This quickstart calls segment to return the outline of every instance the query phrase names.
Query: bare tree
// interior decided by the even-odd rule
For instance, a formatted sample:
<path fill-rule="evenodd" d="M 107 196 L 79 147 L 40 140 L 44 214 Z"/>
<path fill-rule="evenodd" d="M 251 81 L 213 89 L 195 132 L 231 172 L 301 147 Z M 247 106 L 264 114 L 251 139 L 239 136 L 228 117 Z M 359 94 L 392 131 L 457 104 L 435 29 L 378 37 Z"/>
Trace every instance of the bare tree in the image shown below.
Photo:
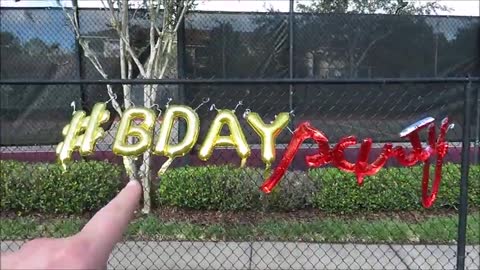
<path fill-rule="evenodd" d="M 106 14 L 110 18 L 111 27 L 118 36 L 120 51 L 120 71 L 121 79 L 131 79 L 134 74 L 134 70 L 138 72 L 138 77 L 145 79 L 163 79 L 172 69 L 176 70 L 176 35 L 179 27 L 186 13 L 192 6 L 194 0 L 145 0 L 141 1 L 118 0 L 102 0 Z M 124 167 L 130 179 L 140 179 L 144 190 L 144 206 L 142 212 L 149 213 L 151 208 L 150 187 L 152 178 L 151 165 L 151 150 L 144 152 L 141 164 L 135 163 L 133 158 L 127 157 L 123 158 Z M 64 10 L 73 27 L 76 37 L 86 57 L 104 79 L 108 79 L 107 72 L 99 59 L 92 49 L 88 40 L 82 36 L 76 11 L 78 9 L 77 2 L 72 0 L 72 8 L 67 8 L 58 1 L 57 2 Z M 144 10 L 149 23 L 149 36 L 148 45 L 146 49 L 147 57 L 142 57 L 143 62 L 139 56 L 139 51 L 134 47 L 129 30 L 129 25 L 138 10 Z M 158 85 L 144 85 L 143 106 L 150 108 L 154 106 L 157 95 L 160 90 Z M 123 84 L 122 88 L 124 96 L 124 109 L 128 109 L 132 105 L 131 85 Z M 121 117 L 123 111 L 116 99 L 111 85 L 107 85 L 107 90 L 115 110 Z M 138 5 L 132 9 L 133 3 Z"/>

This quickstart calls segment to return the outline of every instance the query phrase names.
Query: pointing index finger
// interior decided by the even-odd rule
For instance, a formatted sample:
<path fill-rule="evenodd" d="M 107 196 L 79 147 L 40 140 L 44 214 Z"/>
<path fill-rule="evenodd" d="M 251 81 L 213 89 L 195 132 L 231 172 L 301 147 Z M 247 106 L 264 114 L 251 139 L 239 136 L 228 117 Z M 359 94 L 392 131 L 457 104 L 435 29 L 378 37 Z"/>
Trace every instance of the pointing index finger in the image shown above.
<path fill-rule="evenodd" d="M 87 241 L 92 253 L 96 256 L 108 257 L 117 242 L 121 241 L 123 234 L 126 230 L 132 218 L 135 211 L 138 207 L 142 192 L 142 187 L 138 181 L 130 181 L 120 192 L 117 196 L 104 207 L 94 215 L 94 216 L 84 227 L 77 237 Z"/>

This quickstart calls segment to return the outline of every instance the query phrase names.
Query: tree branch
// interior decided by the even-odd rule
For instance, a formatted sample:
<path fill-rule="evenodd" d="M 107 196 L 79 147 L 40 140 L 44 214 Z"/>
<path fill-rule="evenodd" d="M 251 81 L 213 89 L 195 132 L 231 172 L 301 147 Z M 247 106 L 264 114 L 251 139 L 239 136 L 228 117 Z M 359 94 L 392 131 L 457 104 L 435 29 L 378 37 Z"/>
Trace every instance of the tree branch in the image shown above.
<path fill-rule="evenodd" d="M 113 1 L 111 0 L 106 0 L 108 4 L 110 10 L 112 14 L 113 26 L 119 36 L 130 56 L 133 60 L 137 66 L 142 77 L 147 78 L 143 65 L 139 60 L 136 54 L 131 47 L 129 42 L 128 37 L 126 37 L 122 34 L 122 30 L 118 26 L 118 21 L 114 13 L 115 9 L 114 8 Z M 126 14 L 128 17 L 128 0 L 124 0 L 124 4 L 122 4 L 122 12 L 124 9 Z M 127 26 L 128 28 L 128 22 L 124 23 L 126 28 Z M 123 6 L 126 5 L 126 8 Z M 124 27 L 122 24 L 122 28 Z"/>
<path fill-rule="evenodd" d="M 108 76 L 100 62 L 97 56 L 93 52 L 89 46 L 89 43 L 82 38 L 80 32 L 78 21 L 68 13 L 62 4 L 62 9 L 71 22 L 78 41 L 84 52 L 85 57 L 87 57 L 95 68 L 100 74 L 104 79 L 108 79 Z M 116 99 L 111 85 L 107 85 L 107 92 L 111 100 L 113 108 L 115 109 L 120 116 L 122 116 L 122 112 L 121 108 Z M 72 1 L 72 7 L 76 9 L 76 7 Z"/>
<path fill-rule="evenodd" d="M 172 44 L 172 39 L 170 39 L 166 42 L 168 42 L 166 55 L 164 65 L 163 63 L 162 68 L 161 70 L 159 75 L 158 73 L 158 78 L 161 79 L 163 78 L 165 72 L 169 62 L 171 50 Z"/>
<path fill-rule="evenodd" d="M 181 14 L 176 23 L 176 25 L 173 31 L 175 33 L 177 33 L 179 27 L 181 23 L 188 8 L 188 3 L 185 5 L 183 5 Z"/>
<path fill-rule="evenodd" d="M 111 16 L 113 27 L 114 28 L 116 29 L 118 26 L 118 18 L 116 17 L 114 5 L 112 0 L 106 0 L 110 11 L 111 12 Z M 103 0 L 102 0 L 102 4 L 103 2 Z"/>
<path fill-rule="evenodd" d="M 148 61 L 146 71 L 149 79 L 152 74 L 152 70 L 154 62 L 156 45 L 155 39 L 155 35 L 156 29 L 155 30 L 156 13 L 155 9 L 156 10 L 153 6 L 153 0 L 148 0 L 150 1 L 150 5 L 149 10 L 150 8 L 150 14 L 149 19 L 150 17 L 150 41 L 149 39 L 150 45 L 150 56 Z"/>
<path fill-rule="evenodd" d="M 127 39 L 129 38 L 128 27 L 128 10 L 129 9 L 124 7 L 126 6 L 128 7 L 128 0 L 122 0 L 122 8 L 120 12 L 121 13 L 120 15 L 122 20 L 121 29 L 119 35 L 123 36 Z M 126 79 L 128 75 L 127 72 L 127 60 L 126 47 L 125 43 L 121 38 L 120 43 L 120 57 L 121 77 L 122 79 Z M 108 0 L 109 2 L 112 0 Z"/>
<path fill-rule="evenodd" d="M 141 75 L 145 78 L 149 78 L 146 75 L 146 73 L 142 64 L 138 58 L 136 54 L 131 47 L 129 42 L 124 36 L 120 35 L 121 40 L 122 39 L 126 46 L 125 46 L 130 56 L 133 60 L 137 66 Z"/>

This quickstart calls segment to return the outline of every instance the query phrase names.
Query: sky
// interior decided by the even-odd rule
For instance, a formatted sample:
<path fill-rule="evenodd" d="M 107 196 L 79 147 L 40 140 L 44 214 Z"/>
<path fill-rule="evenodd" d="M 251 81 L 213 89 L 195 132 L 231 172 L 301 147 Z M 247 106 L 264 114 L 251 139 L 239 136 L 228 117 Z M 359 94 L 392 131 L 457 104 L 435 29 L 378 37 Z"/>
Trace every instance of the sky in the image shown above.
<path fill-rule="evenodd" d="M 289 8 L 289 0 L 223 0 L 197 0 L 198 5 L 196 10 L 223 11 L 264 11 L 271 7 L 282 12 L 287 12 Z M 440 3 L 452 9 L 450 12 L 440 12 L 439 15 L 472 16 L 480 16 L 480 0 L 439 0 Z M 19 7 L 46 6 L 56 6 L 56 0 L 22 0 L 19 2 L 15 2 L 15 0 L 1 0 L 1 6 L 15 6 Z M 81 7 L 102 7 L 101 0 L 78 0 Z M 301 3 L 310 2 L 310 1 L 295 0 L 296 3 L 301 2 Z M 417 0 L 413 2 L 429 2 Z M 66 2 L 70 2 L 70 0 L 60 0 Z"/>

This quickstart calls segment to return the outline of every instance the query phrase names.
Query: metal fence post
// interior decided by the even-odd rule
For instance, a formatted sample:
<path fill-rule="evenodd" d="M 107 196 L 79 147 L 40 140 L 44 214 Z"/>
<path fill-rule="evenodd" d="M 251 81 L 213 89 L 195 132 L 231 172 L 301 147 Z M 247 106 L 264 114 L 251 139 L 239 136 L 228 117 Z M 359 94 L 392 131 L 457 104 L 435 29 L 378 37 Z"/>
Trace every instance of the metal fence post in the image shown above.
<path fill-rule="evenodd" d="M 465 85 L 464 94 L 464 113 L 463 134 L 462 151 L 461 174 L 459 205 L 459 219 L 458 226 L 457 249 L 457 270 L 464 270 L 465 266 L 466 233 L 467 221 L 468 199 L 468 175 L 469 171 L 470 141 L 470 136 L 471 114 L 472 109 L 471 102 L 471 81 Z"/>
<path fill-rule="evenodd" d="M 83 69 L 82 64 L 83 66 L 82 60 L 83 50 L 79 42 L 79 39 L 75 37 L 75 45 L 77 57 L 78 71 L 78 79 L 81 80 L 83 79 Z M 72 0 L 73 7 L 75 20 L 78 22 L 79 32 L 81 35 L 81 25 L 80 21 L 79 14 L 78 0 Z M 86 102 L 86 98 L 85 87 L 81 84 L 78 86 L 80 87 L 81 103 Z"/>
<path fill-rule="evenodd" d="M 177 78 L 181 79 L 185 79 L 185 60 L 186 62 L 185 53 L 186 49 L 185 44 L 185 19 L 187 15 L 186 13 L 181 20 L 178 30 L 177 35 Z M 188 86 L 181 84 L 177 85 L 179 101 L 181 104 L 185 104 L 187 100 L 185 88 Z M 178 136 L 178 142 L 182 139 L 186 132 L 186 123 L 181 122 L 179 125 Z M 187 154 L 183 160 L 183 165 L 187 165 L 190 164 L 190 158 Z"/>
<path fill-rule="evenodd" d="M 289 79 L 293 79 L 294 77 L 294 0 L 290 0 L 289 11 L 289 24 L 288 22 L 289 28 Z M 294 87 L 291 83 L 289 86 L 289 110 L 292 111 L 294 110 L 293 100 L 294 88 Z M 290 127 L 292 129 L 293 129 L 294 123 L 293 118 L 291 122 Z"/>
<path fill-rule="evenodd" d="M 475 132 L 475 144 L 474 157 L 473 164 L 479 164 L 480 148 L 480 88 L 477 86 L 475 90 L 476 95 L 475 96 L 475 109 L 476 113 Z"/>

